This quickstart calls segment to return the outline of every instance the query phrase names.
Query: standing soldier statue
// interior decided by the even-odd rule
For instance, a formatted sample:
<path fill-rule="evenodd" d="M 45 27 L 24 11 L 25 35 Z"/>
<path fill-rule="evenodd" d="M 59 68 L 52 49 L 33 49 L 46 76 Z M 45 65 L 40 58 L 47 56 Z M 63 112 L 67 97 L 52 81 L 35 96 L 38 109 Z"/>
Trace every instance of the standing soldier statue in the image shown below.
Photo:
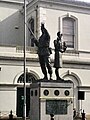
<path fill-rule="evenodd" d="M 66 47 L 66 43 L 61 41 L 62 33 L 61 35 L 59 31 L 57 34 L 57 38 L 58 39 L 54 40 L 55 54 L 54 64 L 56 77 L 56 80 L 62 80 L 59 75 L 59 68 L 61 68 L 60 62 L 60 58 L 59 53 L 60 51 L 62 53 L 66 51 L 67 45 Z"/>
<path fill-rule="evenodd" d="M 42 72 L 44 74 L 44 78 L 42 79 L 48 79 L 46 67 L 47 67 L 49 75 L 50 75 L 50 81 L 52 78 L 52 70 L 49 59 L 50 54 L 51 54 L 49 46 L 50 42 L 50 36 L 47 30 L 45 29 L 44 24 L 41 24 L 41 30 L 42 34 L 39 38 L 39 40 L 34 39 L 34 42 L 35 44 L 38 48 L 38 52 L 39 60 Z"/>

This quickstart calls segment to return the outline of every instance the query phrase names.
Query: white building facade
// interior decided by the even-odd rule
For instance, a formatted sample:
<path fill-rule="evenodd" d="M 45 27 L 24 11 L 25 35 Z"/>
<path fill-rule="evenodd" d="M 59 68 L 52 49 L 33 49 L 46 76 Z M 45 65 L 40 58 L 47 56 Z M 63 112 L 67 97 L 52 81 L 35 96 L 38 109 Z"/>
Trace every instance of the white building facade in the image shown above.
<path fill-rule="evenodd" d="M 54 49 L 54 47 L 53 42 L 57 37 L 57 32 L 60 31 L 63 35 L 63 39 L 61 39 L 67 43 L 67 50 L 62 56 L 62 68 L 58 71 L 60 72 L 60 76 L 66 80 L 68 80 L 68 79 L 72 81 L 74 85 L 73 106 L 77 111 L 78 112 L 82 112 L 79 110 L 84 109 L 87 115 L 90 115 L 90 110 L 88 106 L 90 106 L 89 100 L 90 98 L 90 80 L 89 82 L 90 74 L 90 50 L 89 43 L 90 35 L 89 31 L 90 25 L 89 19 L 90 21 L 90 6 L 89 2 L 88 4 L 83 2 L 68 0 L 33 0 L 29 0 L 27 3 L 27 38 L 26 45 L 27 43 L 26 54 L 26 59 L 27 59 L 26 63 L 27 79 L 26 77 L 27 87 L 27 115 L 28 117 L 30 106 L 30 84 L 34 78 L 34 80 L 36 80 L 44 77 L 41 71 L 38 59 L 38 56 L 36 51 L 37 49 L 33 42 L 32 37 L 28 29 L 28 27 L 30 27 L 34 33 L 37 38 L 40 36 L 40 28 L 41 22 L 44 22 L 47 29 L 50 34 L 51 39 L 50 44 L 50 46 Z M 12 110 L 14 115 L 17 115 L 18 117 L 22 117 L 23 109 L 23 72 L 24 66 L 23 68 L 24 62 L 23 63 L 24 57 L 23 53 L 24 39 L 24 21 L 23 4 L 23 0 L 4 0 L 0 1 L 0 15 L 0 116 L 6 116 L 9 114 L 10 110 Z M 54 54 L 54 50 L 53 50 L 53 54 L 50 56 L 52 62 L 51 62 L 53 70 L 53 78 L 55 81 L 55 74 L 53 66 Z M 79 101 L 78 98 L 78 91 L 81 91 L 79 95 L 80 99 Z"/>

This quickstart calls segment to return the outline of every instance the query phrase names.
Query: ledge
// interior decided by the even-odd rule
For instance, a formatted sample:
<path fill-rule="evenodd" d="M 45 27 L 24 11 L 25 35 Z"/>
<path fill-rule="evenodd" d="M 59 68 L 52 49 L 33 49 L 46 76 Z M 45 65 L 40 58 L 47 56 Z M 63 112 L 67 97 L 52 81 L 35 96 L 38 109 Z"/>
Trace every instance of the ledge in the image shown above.
<path fill-rule="evenodd" d="M 0 2 L 9 3 L 9 4 L 12 3 L 19 4 L 23 4 L 25 2 L 22 1 L 20 2 L 16 0 L 11 1 L 13 0 L 0 0 Z"/>

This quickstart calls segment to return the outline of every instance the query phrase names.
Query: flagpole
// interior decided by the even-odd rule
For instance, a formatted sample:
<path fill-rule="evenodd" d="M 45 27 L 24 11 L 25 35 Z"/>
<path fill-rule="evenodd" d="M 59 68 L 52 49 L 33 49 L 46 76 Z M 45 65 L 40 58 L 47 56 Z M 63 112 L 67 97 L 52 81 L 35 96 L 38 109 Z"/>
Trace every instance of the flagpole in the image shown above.
<path fill-rule="evenodd" d="M 26 120 L 26 0 L 24 0 L 24 100 L 23 113 L 23 119 Z"/>

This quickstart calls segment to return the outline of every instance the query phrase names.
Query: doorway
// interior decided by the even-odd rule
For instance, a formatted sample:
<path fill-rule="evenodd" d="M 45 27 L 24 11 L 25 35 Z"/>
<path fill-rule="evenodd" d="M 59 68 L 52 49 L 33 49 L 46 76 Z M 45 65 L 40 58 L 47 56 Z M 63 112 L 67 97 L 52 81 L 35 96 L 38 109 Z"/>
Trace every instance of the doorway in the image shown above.
<path fill-rule="evenodd" d="M 18 87 L 17 88 L 17 117 L 23 117 L 23 112 L 24 98 L 24 88 L 20 87 L 22 88 Z M 30 107 L 30 88 L 26 88 L 26 115 L 28 118 Z"/>
<path fill-rule="evenodd" d="M 23 113 L 24 99 L 24 87 L 17 87 L 17 110 L 16 111 L 17 117 L 23 117 Z M 26 87 L 26 116 L 28 117 L 30 109 L 30 87 Z M 28 73 L 27 71 L 26 76 L 26 83 L 28 83 L 30 85 L 31 82 L 37 80 L 35 76 L 36 75 L 31 74 L 33 73 Z M 24 74 L 22 74 L 18 79 L 17 83 L 20 83 L 18 84 L 23 83 L 24 83 Z"/>

